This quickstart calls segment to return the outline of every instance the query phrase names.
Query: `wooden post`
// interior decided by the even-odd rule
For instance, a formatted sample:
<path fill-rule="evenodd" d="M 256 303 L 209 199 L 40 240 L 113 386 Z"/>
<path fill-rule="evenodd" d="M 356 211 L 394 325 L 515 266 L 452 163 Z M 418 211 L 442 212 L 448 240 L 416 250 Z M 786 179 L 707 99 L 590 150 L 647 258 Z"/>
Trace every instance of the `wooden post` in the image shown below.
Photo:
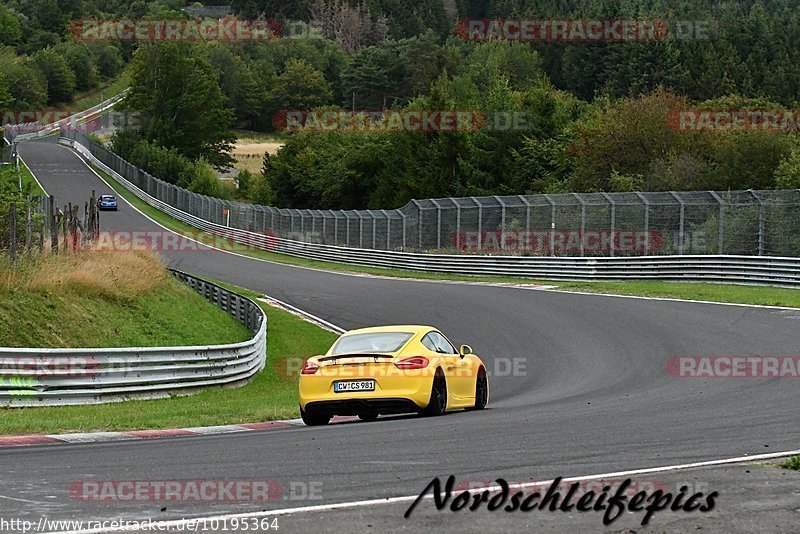
<path fill-rule="evenodd" d="M 25 225 L 26 229 L 25 246 L 27 254 L 30 255 L 31 251 L 32 239 L 31 209 L 31 196 L 28 194 L 26 202 L 26 221 Z"/>
<path fill-rule="evenodd" d="M 10 229 L 10 251 L 11 263 L 14 264 L 16 260 L 17 245 L 16 222 L 16 204 L 12 202 L 9 205 Z"/>
<path fill-rule="evenodd" d="M 58 223 L 55 202 L 54 196 L 50 194 L 49 201 L 49 210 L 50 220 L 51 248 L 52 253 L 58 253 Z"/>
<path fill-rule="evenodd" d="M 61 215 L 61 231 L 63 238 L 63 247 L 66 252 L 69 240 L 68 237 L 68 223 L 69 213 L 67 210 L 68 206 L 64 205 Z"/>

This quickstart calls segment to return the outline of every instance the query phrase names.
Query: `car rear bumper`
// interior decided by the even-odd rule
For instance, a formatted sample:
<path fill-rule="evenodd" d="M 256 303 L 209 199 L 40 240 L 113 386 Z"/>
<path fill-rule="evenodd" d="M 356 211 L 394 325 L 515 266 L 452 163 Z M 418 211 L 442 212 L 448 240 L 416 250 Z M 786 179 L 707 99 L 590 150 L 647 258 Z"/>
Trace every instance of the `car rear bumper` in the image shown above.
<path fill-rule="evenodd" d="M 377 365 L 356 366 L 347 368 L 337 367 L 322 368 L 316 375 L 299 376 L 299 394 L 301 407 L 308 412 L 307 405 L 324 403 L 334 406 L 343 406 L 352 400 L 368 404 L 379 400 L 377 406 L 383 406 L 387 400 L 393 401 L 400 400 L 412 408 L 379 413 L 404 413 L 416 411 L 427 406 L 430 398 L 433 379 L 431 371 L 426 369 L 399 371 L 395 367 Z M 338 392 L 334 391 L 334 383 L 338 381 L 359 381 L 362 380 L 375 380 L 375 391 L 356 391 Z"/>
<path fill-rule="evenodd" d="M 396 398 L 372 399 L 351 399 L 345 399 L 324 401 L 310 402 L 305 405 L 304 411 L 312 415 L 320 414 L 333 416 L 335 415 L 350 416 L 368 413 L 379 415 L 409 413 L 418 412 L 421 408 L 413 401 L 409 399 Z"/>

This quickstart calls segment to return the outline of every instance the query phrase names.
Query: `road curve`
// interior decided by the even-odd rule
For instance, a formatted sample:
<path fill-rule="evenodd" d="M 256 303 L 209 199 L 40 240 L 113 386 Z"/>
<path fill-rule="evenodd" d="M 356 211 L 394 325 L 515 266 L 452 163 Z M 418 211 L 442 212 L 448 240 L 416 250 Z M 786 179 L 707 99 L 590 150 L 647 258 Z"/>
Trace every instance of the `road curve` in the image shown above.
<path fill-rule="evenodd" d="M 403 417 L 317 428 L 295 428 L 260 434 L 225 435 L 130 443 L 78 445 L 0 450 L 5 485 L 0 498 L 0 515 L 103 518 L 113 517 L 170 519 L 202 514 L 253 511 L 254 504 L 216 503 L 169 505 L 163 512 L 161 503 L 95 504 L 71 501 L 67 489 L 75 480 L 276 479 L 287 488 L 292 483 L 317 483 L 321 498 L 313 504 L 418 494 L 432 477 L 453 474 L 460 479 L 537 480 L 683 463 L 799 448 L 796 379 L 680 379 L 667 374 L 666 361 L 672 356 L 757 355 L 798 355 L 800 311 L 592 296 L 513 288 L 369 278 L 299 268 L 208 250 L 165 254 L 165 261 L 172 267 L 201 276 L 220 279 L 273 296 L 345 328 L 388 323 L 427 323 L 439 326 L 457 343 L 469 343 L 488 363 L 492 376 L 490 409 L 479 413 L 459 413 L 433 419 Z M 84 202 L 91 190 L 110 192 L 73 151 L 49 141 L 21 144 L 20 154 L 48 192 L 63 202 Z M 160 228 L 121 200 L 120 212 L 102 215 L 103 230 L 154 230 Z M 254 508 L 267 509 L 309 504 L 281 500 Z M 516 358 L 525 365 L 510 375 L 501 372 Z"/>

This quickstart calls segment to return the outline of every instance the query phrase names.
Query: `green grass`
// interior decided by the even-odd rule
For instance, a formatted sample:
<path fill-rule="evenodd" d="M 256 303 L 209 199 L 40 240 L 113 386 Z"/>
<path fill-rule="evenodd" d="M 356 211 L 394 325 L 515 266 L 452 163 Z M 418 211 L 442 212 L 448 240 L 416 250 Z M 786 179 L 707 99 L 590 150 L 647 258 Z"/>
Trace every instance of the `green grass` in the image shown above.
<path fill-rule="evenodd" d="M 780 464 L 779 463 L 779 467 L 787 469 L 795 470 L 796 471 L 800 471 L 800 456 L 794 456 L 789 458 Z"/>
<path fill-rule="evenodd" d="M 85 253 L 81 255 L 63 257 L 26 258 L 13 269 L 6 264 L 0 266 L 0 347 L 54 347 L 69 348 L 204 345 L 235 343 L 250 339 L 251 333 L 234 319 L 164 271 L 158 260 L 138 257 L 120 258 L 118 254 Z"/>
<path fill-rule="evenodd" d="M 87 92 L 77 95 L 73 102 L 69 104 L 70 109 L 74 109 L 79 111 L 88 109 L 118 94 L 130 85 L 130 80 L 127 71 L 123 71 L 117 78 L 107 81 Z"/>
<path fill-rule="evenodd" d="M 800 290 L 795 289 L 727 284 L 715 284 L 643 281 L 607 282 L 569 282 L 547 281 L 516 277 L 498 277 L 476 276 L 376 268 L 313 260 L 259 250 L 241 251 L 241 247 L 232 247 L 237 252 L 276 263 L 341 272 L 359 273 L 382 276 L 436 280 L 449 280 L 475 282 L 530 284 L 556 286 L 561 290 L 636 296 L 642 296 L 761 305 L 800 307 Z M 109 175 L 97 167 L 92 166 L 120 195 L 143 212 L 164 226 L 178 232 L 189 232 L 196 236 L 199 231 L 150 206 L 123 187 Z M 212 235 L 200 234 L 217 241 Z"/>
<path fill-rule="evenodd" d="M 215 388 L 187 396 L 175 396 L 170 398 L 103 405 L 0 409 L 0 435 L 14 435 L 34 433 L 55 433 L 173 428 L 249 423 L 298 417 L 297 373 L 293 371 L 300 362 L 309 356 L 325 353 L 337 336 L 284 311 L 259 303 L 268 316 L 267 368 L 242 388 Z M 237 288 L 238 293 L 257 298 L 256 293 Z"/>
<path fill-rule="evenodd" d="M 45 196 L 45 193 L 36 180 L 28 167 L 20 157 L 20 170 L 22 178 L 23 188 L 29 187 L 30 195 L 36 195 Z"/>

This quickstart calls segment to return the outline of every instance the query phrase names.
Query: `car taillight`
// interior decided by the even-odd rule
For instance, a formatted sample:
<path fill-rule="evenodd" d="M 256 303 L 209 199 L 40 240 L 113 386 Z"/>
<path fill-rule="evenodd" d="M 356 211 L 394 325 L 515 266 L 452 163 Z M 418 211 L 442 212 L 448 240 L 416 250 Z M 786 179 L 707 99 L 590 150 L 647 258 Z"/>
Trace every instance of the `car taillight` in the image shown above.
<path fill-rule="evenodd" d="M 309 361 L 307 361 L 304 366 L 301 372 L 302 375 L 311 375 L 315 374 L 318 370 L 319 369 L 319 365 Z"/>
<path fill-rule="evenodd" d="M 420 369 L 425 368 L 429 364 L 429 360 L 424 357 L 419 356 L 415 357 L 410 357 L 395 363 L 395 366 L 400 369 Z"/>

